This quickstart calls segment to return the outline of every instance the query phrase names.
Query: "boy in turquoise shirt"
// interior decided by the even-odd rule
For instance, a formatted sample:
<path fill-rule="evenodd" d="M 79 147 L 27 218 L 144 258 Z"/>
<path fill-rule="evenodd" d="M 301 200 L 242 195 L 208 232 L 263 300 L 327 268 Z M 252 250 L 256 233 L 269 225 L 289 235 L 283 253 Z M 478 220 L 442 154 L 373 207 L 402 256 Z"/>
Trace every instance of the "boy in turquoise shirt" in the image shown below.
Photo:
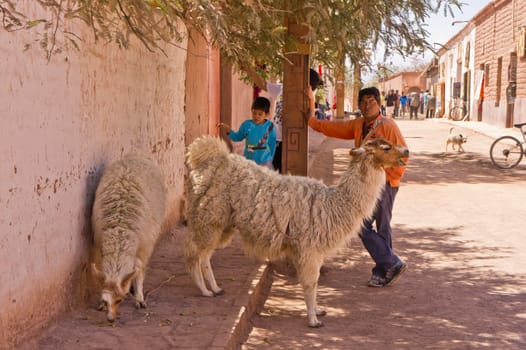
<path fill-rule="evenodd" d="M 257 97 L 254 101 L 251 108 L 252 118 L 244 121 L 237 132 L 232 130 L 229 125 L 222 123 L 217 124 L 220 128 L 224 128 L 232 141 L 240 141 L 245 140 L 244 154 L 245 158 L 252 160 L 258 164 L 274 170 L 272 163 L 276 146 L 276 132 L 274 128 L 274 124 L 268 118 L 270 107 L 270 101 L 264 97 Z"/>

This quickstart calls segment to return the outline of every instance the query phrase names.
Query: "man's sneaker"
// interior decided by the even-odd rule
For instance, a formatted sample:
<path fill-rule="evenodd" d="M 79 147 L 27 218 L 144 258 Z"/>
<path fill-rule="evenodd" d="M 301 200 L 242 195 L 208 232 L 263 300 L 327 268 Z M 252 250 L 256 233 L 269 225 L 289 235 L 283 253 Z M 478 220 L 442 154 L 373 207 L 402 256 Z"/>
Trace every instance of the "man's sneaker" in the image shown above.
<path fill-rule="evenodd" d="M 385 286 L 389 286 L 394 284 L 405 270 L 407 269 L 407 264 L 401 261 L 398 261 L 394 266 L 387 270 L 385 279 L 385 281 L 386 279 Z"/>
<path fill-rule="evenodd" d="M 371 287 L 377 288 L 384 287 L 386 283 L 386 279 L 376 275 L 372 275 L 371 279 L 368 282 L 368 286 Z"/>

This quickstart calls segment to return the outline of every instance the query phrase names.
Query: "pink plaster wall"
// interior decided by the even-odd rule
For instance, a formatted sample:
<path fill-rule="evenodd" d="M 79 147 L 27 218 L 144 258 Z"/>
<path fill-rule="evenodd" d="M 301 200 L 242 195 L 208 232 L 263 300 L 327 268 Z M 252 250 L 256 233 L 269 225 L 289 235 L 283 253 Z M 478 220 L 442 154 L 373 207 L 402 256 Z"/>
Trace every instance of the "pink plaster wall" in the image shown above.
<path fill-rule="evenodd" d="M 201 135 L 210 133 L 210 112 L 209 108 L 210 102 L 210 84 L 210 77 L 220 72 L 211 71 L 209 50 L 205 40 L 202 36 L 192 33 L 191 38 L 188 42 L 188 52 L 186 64 L 186 69 L 188 73 L 186 79 L 186 89 L 187 91 L 186 98 L 193 101 L 186 101 L 186 118 L 186 145 L 189 145 L 193 140 Z"/>
<path fill-rule="evenodd" d="M 239 76 L 234 73 L 232 81 L 232 114 L 231 118 L 232 120 L 231 125 L 233 129 L 238 130 L 242 122 L 251 118 L 251 107 L 253 99 L 253 94 L 252 87 L 241 81 Z M 239 142 L 233 142 L 233 151 L 241 155 L 243 153 L 244 145 L 244 141 Z"/>
<path fill-rule="evenodd" d="M 0 216 L 0 302 L 3 306 L 0 315 L 0 349 L 16 347 L 29 337 L 36 335 L 63 312 L 80 305 L 92 295 L 87 270 L 90 260 L 92 235 L 89 221 L 94 191 L 104 167 L 128 152 L 135 151 L 148 154 L 159 163 L 165 175 L 170 204 L 167 227 L 175 224 L 183 214 L 185 145 L 201 134 L 216 134 L 220 108 L 220 59 L 217 51 L 207 47 L 205 39 L 197 38 L 187 47 L 187 42 L 164 48 L 168 56 L 151 53 L 135 41 L 126 52 L 112 45 L 95 45 L 89 31 L 77 23 L 74 31 L 84 39 L 81 52 L 65 50 L 47 62 L 44 53 L 37 49 L 23 50 L 26 43 L 33 41 L 32 33 L 22 32 L 10 33 L 0 30 Z M 253 89 L 233 75 L 231 90 L 232 125 L 237 128 L 244 119 L 249 118 Z M 36 3 L 29 0 L 23 3 L 32 11 L 37 9 Z"/>
<path fill-rule="evenodd" d="M 135 42 L 125 52 L 112 45 L 93 45 L 89 31 L 76 30 L 85 40 L 81 52 L 65 50 L 47 62 L 42 51 L 34 49 L 23 52 L 24 44 L 32 40 L 28 32 L 7 33 L 0 29 L 0 165 L 0 259 L 2 263 L 0 277 L 0 348 L 16 347 L 24 338 L 38 332 L 59 314 L 86 299 L 86 269 L 90 254 L 91 234 L 89 219 L 94 189 L 104 166 L 131 151 L 146 153 L 158 161 L 164 172 L 172 205 L 170 221 L 177 220 L 179 202 L 183 192 L 184 137 L 185 51 L 171 46 L 165 48 L 168 56 L 151 53 Z"/>

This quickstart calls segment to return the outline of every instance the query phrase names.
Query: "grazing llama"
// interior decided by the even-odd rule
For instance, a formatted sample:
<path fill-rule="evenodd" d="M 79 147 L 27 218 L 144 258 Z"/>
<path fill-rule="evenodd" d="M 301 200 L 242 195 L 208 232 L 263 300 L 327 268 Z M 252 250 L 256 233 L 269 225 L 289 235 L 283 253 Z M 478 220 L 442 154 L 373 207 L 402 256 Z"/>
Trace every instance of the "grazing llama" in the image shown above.
<path fill-rule="evenodd" d="M 350 236 L 358 232 L 364 219 L 372 214 L 376 202 L 385 184 L 385 168 L 404 165 L 403 158 L 410 156 L 407 148 L 395 146 L 384 140 L 371 141 L 351 151 L 352 158 L 349 167 L 335 186 L 328 186 L 315 179 L 299 176 L 284 176 L 263 167 L 239 155 L 230 153 L 225 143 L 217 138 L 205 136 L 195 140 L 189 147 L 187 161 L 190 170 L 188 192 L 188 214 L 189 234 L 184 241 L 184 252 L 187 268 L 204 296 L 222 295 L 223 291 L 217 284 L 210 263 L 210 259 L 215 249 L 228 245 L 235 230 L 241 235 L 245 252 L 260 258 L 274 260 L 287 257 L 293 262 L 303 289 L 310 327 L 319 327 L 323 325 L 316 317 L 326 314 L 316 305 L 316 292 L 320 269 L 326 256 L 346 243 Z M 211 290 L 205 286 L 205 278 Z"/>
<path fill-rule="evenodd" d="M 92 216 L 92 223 L 94 234 L 95 263 L 91 263 L 94 276 L 102 283 L 101 302 L 100 309 L 107 308 L 107 318 L 111 323 L 116 319 L 118 306 L 129 291 L 132 280 L 137 308 L 146 307 L 143 291 L 143 283 L 145 276 L 145 269 L 159 237 L 165 214 L 166 194 L 163 178 L 159 169 L 155 163 L 148 159 L 130 155 L 110 165 L 105 171 L 96 190 Z M 96 264 L 101 264 L 99 269 Z"/>

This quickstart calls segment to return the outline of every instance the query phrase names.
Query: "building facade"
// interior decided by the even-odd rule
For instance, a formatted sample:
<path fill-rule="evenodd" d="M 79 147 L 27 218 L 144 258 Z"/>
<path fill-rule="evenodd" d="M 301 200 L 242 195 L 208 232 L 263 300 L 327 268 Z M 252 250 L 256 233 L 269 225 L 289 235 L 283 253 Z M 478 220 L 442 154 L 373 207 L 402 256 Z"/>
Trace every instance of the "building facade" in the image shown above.
<path fill-rule="evenodd" d="M 431 87 L 432 92 L 437 98 L 437 109 L 439 117 L 448 116 L 451 109 L 459 105 L 463 107 L 464 113 L 469 118 L 476 109 L 475 103 L 473 97 L 475 93 L 474 55 L 473 50 L 476 33 L 476 27 L 470 22 L 446 43 L 441 48 L 438 52 L 438 79 Z"/>
<path fill-rule="evenodd" d="M 480 84 L 478 91 L 478 107 L 476 120 L 503 127 L 512 127 L 514 123 L 526 122 L 526 53 L 525 49 L 526 33 L 526 0 L 496 0 L 491 2 L 476 15 L 472 20 L 477 29 L 477 39 L 475 45 L 475 66 Z"/>
<path fill-rule="evenodd" d="M 437 95 L 437 108 L 439 116 L 448 116 L 449 110 L 458 105 L 462 105 L 467 115 L 466 120 L 479 121 L 502 127 L 512 127 L 513 124 L 526 121 L 526 53 L 524 48 L 526 39 L 526 0 L 495 0 L 490 2 L 478 13 L 454 36 L 437 52 L 438 66 L 438 80 L 433 88 Z"/>
<path fill-rule="evenodd" d="M 425 90 L 425 79 L 420 71 L 408 71 L 404 72 L 399 72 L 385 78 L 380 79 L 378 85 L 379 90 L 385 92 L 386 94 L 391 90 L 398 91 L 401 95 L 402 93 L 409 94 L 415 92 L 419 93 Z"/>
<path fill-rule="evenodd" d="M 467 120 L 484 122 L 501 127 L 512 127 L 517 123 L 526 122 L 526 10 L 526 0 L 495 0 L 490 2 L 470 20 L 449 40 L 436 52 L 436 56 L 422 74 L 424 80 L 422 89 L 427 89 L 437 97 L 437 117 L 448 117 L 450 109 L 461 105 Z M 406 83 L 401 82 L 400 72 L 380 81 L 380 90 L 401 89 Z"/>

